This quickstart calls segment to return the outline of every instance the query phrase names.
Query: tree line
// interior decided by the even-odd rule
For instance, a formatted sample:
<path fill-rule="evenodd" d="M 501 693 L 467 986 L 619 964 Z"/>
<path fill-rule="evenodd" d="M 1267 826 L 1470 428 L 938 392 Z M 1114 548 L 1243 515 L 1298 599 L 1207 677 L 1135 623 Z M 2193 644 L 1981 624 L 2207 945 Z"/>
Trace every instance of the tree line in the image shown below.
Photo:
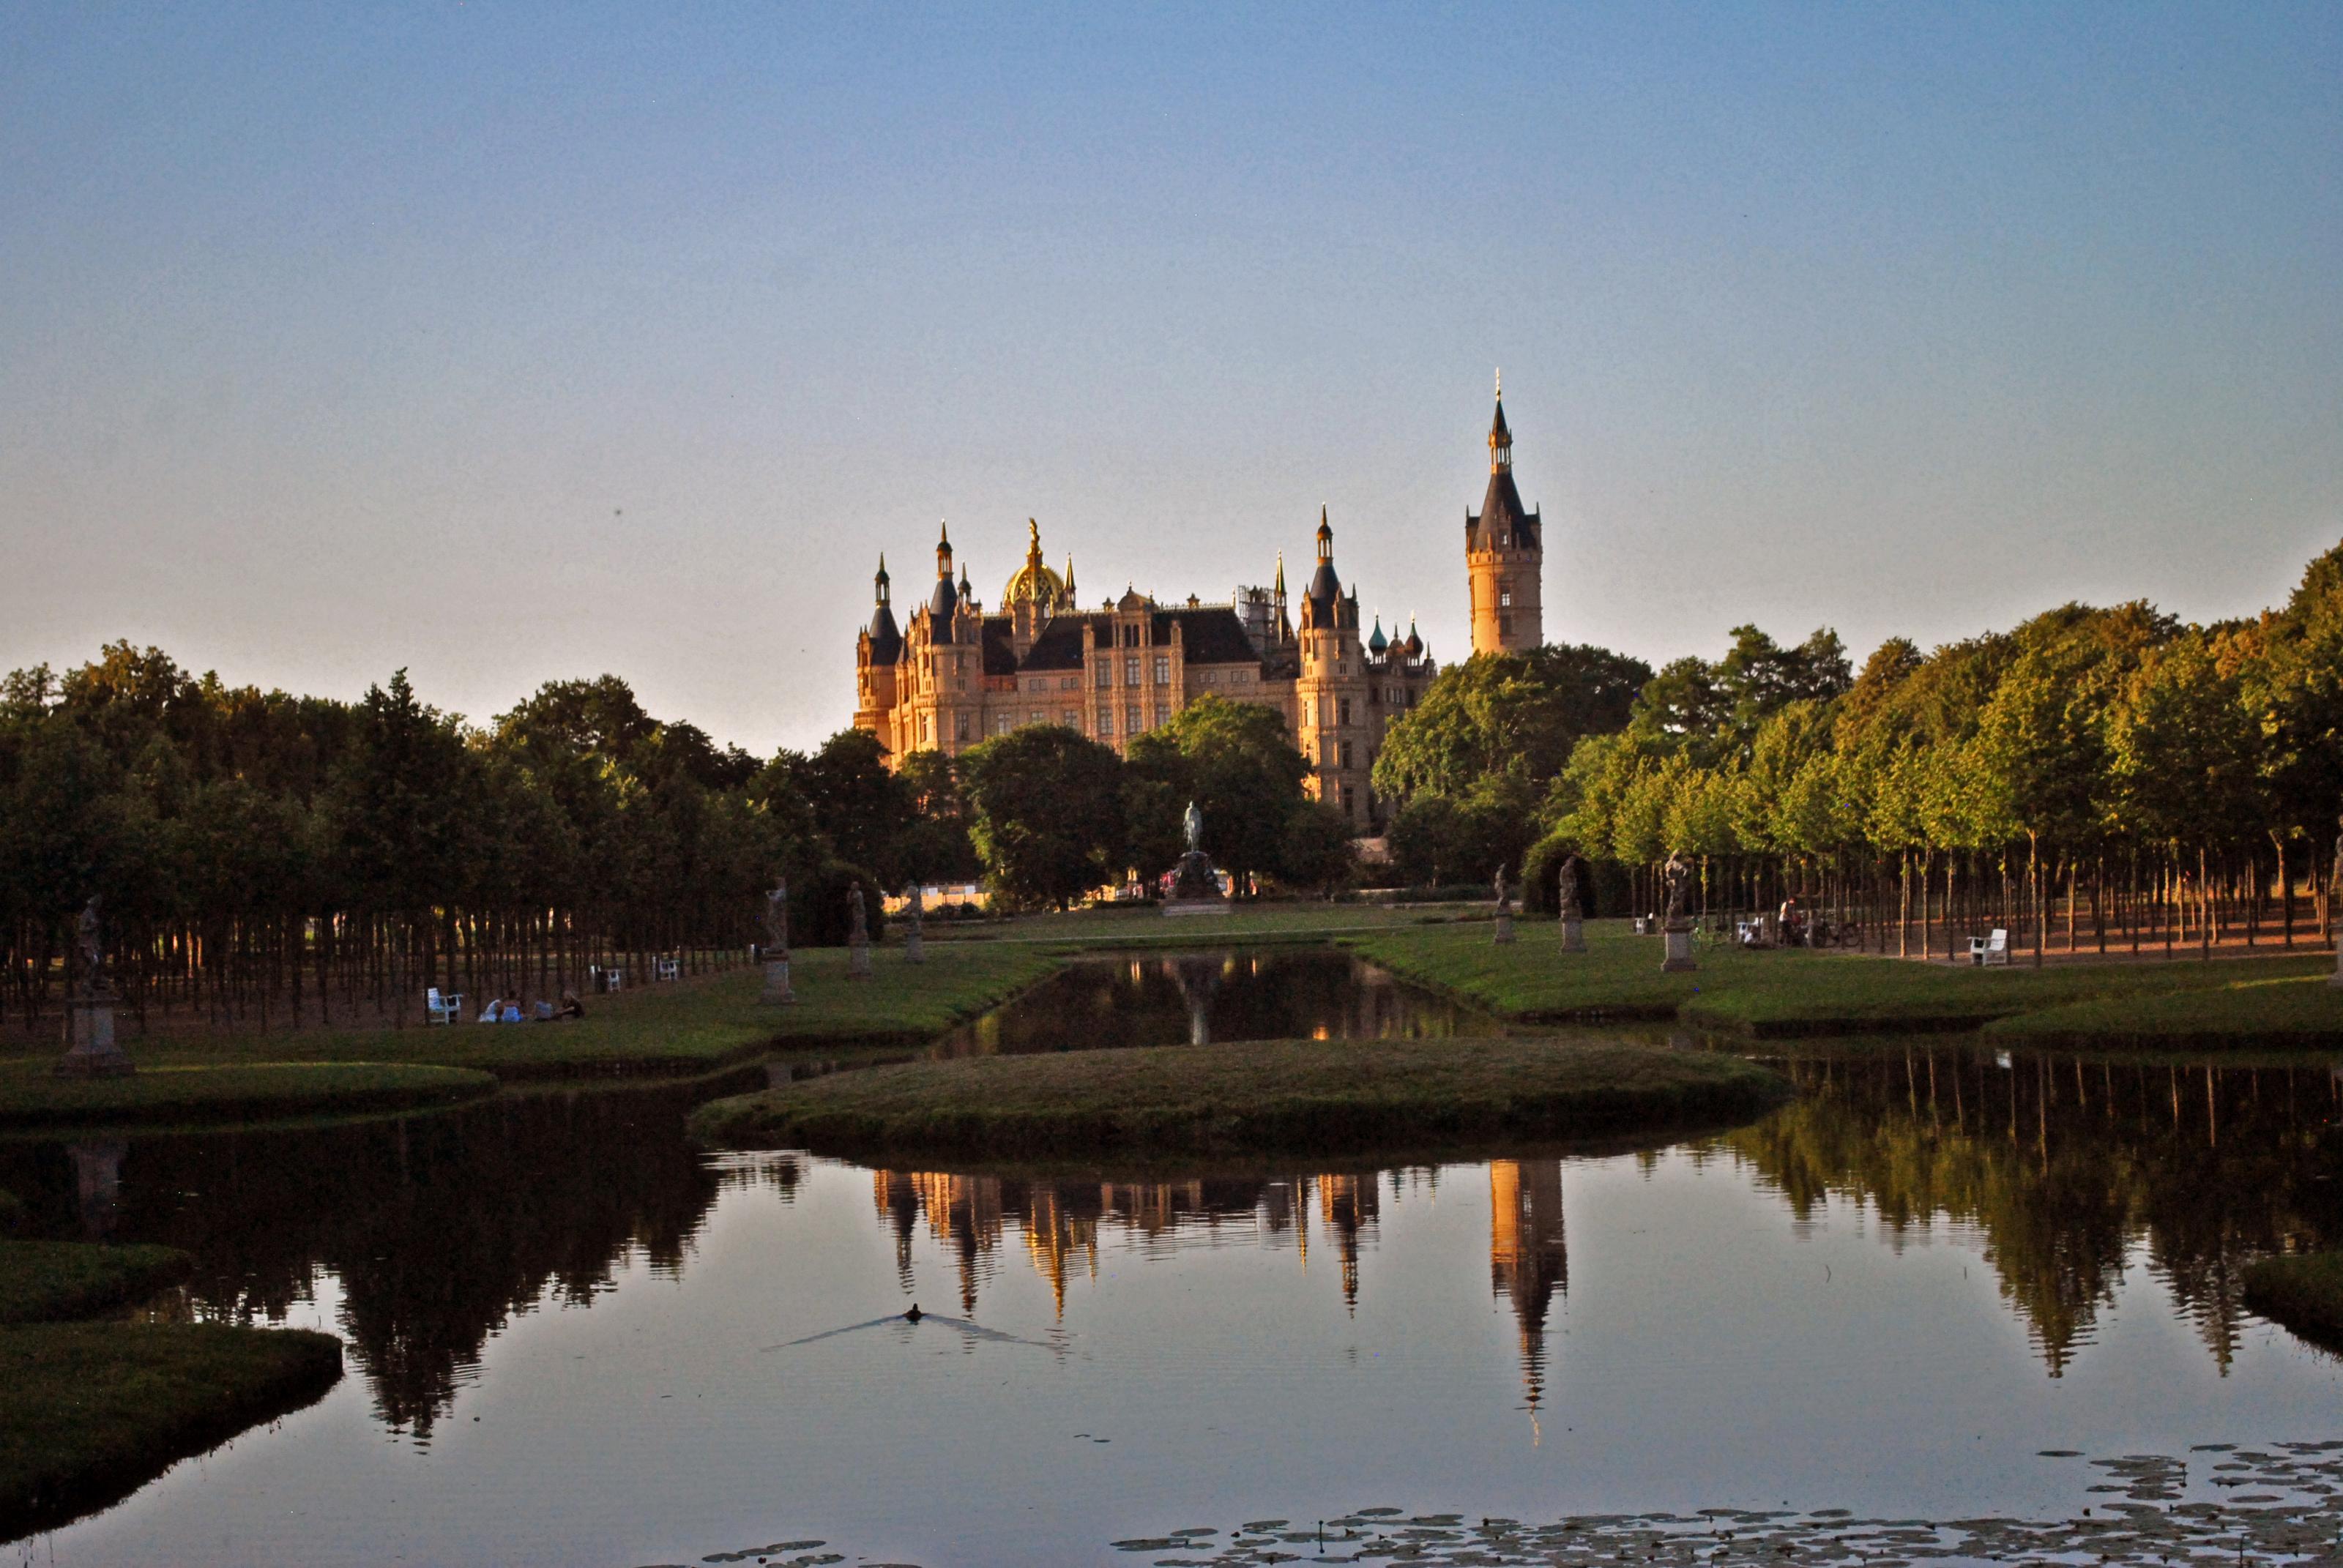
<path fill-rule="evenodd" d="M 1633 670 L 1572 649 L 1477 659 L 1443 674 L 1421 709 L 1397 724 L 1374 769 L 1378 790 L 1398 800 L 1392 847 L 1412 875 L 1438 879 L 1463 857 L 1479 878 L 1505 859 L 1523 866 L 1532 899 L 1551 899 L 1555 865 L 1573 853 L 1596 867 L 1613 900 L 1640 912 L 1657 905 L 1656 865 L 1674 851 L 1694 859 L 1705 910 L 1762 910 L 1792 894 L 1853 924 L 1866 944 L 1901 952 L 1931 950 L 1986 922 L 2007 927 L 2021 948 L 2211 944 L 2228 933 L 2290 944 L 2303 930 L 2329 930 L 2334 833 L 2343 797 L 2343 546 L 2313 560 L 2284 608 L 2210 625 L 2185 624 L 2147 603 L 2058 607 L 2012 628 L 1924 651 L 1892 638 L 1856 669 L 1829 630 L 1790 647 L 1745 625 L 1722 659 L 1679 658 L 1643 681 L 1623 705 L 1617 688 Z"/>
<path fill-rule="evenodd" d="M 0 684 L 0 1027 L 30 1028 L 55 1013 L 75 976 L 72 925 L 86 898 L 101 899 L 111 980 L 139 1025 L 176 1020 L 245 1027 L 417 1020 L 426 986 L 480 998 L 582 988 L 595 967 L 648 979 L 653 956 L 672 956 L 687 971 L 741 962 L 762 928 L 763 891 L 782 877 L 792 885 L 792 939 L 815 945 L 844 940 L 848 886 L 861 883 L 871 919 L 906 883 L 988 877 L 1003 902 L 1065 902 L 1137 867 L 1169 867 L 1182 850 L 1180 816 L 1190 798 L 1204 802 L 1209 849 L 1237 873 L 1339 880 L 1349 864 L 1348 833 L 1302 795 L 1303 762 L 1267 710 L 1207 701 L 1132 747 L 1130 761 L 1068 730 L 1029 729 L 952 759 L 920 752 L 893 770 L 874 737 L 847 729 L 813 751 L 758 759 L 684 722 L 654 719 L 618 677 L 548 683 L 509 712 L 477 726 L 427 705 L 400 671 L 354 702 L 261 690 L 189 674 L 161 650 L 116 643 L 81 668 L 18 669 Z"/>

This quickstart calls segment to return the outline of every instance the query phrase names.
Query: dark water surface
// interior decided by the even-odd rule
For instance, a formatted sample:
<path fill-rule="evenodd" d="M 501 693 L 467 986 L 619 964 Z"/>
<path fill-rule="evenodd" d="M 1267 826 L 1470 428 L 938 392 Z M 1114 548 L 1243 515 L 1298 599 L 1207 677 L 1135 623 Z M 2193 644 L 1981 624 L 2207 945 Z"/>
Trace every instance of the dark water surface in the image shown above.
<path fill-rule="evenodd" d="M 1496 1017 L 1399 980 L 1386 971 L 1342 953 L 1312 949 L 1266 950 L 1090 959 L 1074 962 L 1054 979 L 939 1040 L 936 1054 L 960 1056 L 1279 1039 L 1357 1040 L 1503 1034 L 1507 1029 Z"/>
<path fill-rule="evenodd" d="M 2077 1060 L 1940 1040 L 1803 1045 L 1781 1061 L 1806 1091 L 1799 1102 L 1739 1132 L 1637 1154 L 1376 1170 L 1285 1169 L 1177 1182 L 1050 1181 L 861 1168 L 796 1154 L 699 1157 L 679 1135 L 695 1089 L 546 1094 L 355 1128 L 0 1148 L 0 1181 L 33 1206 L 35 1233 L 165 1241 L 198 1256 L 184 1311 L 341 1333 L 351 1375 L 319 1404 L 176 1470 L 119 1507 L 18 1550 L 55 1563 L 654 1563 L 820 1539 L 850 1563 L 1152 1562 L 1106 1543 L 1250 1520 L 1327 1518 L 1370 1506 L 1516 1517 L 1724 1506 L 1924 1514 L 2076 1512 L 2102 1476 L 2075 1458 L 2343 1437 L 2343 1368 L 2240 1307 L 2241 1265 L 2276 1247 L 2343 1243 L 2336 1079 L 2328 1065 Z M 1301 1016 L 1333 1035 L 1462 1026 L 1412 992 L 1300 1000 L 1255 994 L 1250 960 L 1216 958 L 1205 1020 L 1217 1039 L 1260 1032 L 1251 1020 Z M 1116 1043 L 1192 1020 L 1182 970 L 1146 960 L 1032 999 L 1093 1030 L 1095 984 L 1146 1000 Z M 1010 1017 L 954 1049 L 1049 1049 L 1044 1030 Z M 917 1299 L 934 1318 L 863 1327 Z"/>

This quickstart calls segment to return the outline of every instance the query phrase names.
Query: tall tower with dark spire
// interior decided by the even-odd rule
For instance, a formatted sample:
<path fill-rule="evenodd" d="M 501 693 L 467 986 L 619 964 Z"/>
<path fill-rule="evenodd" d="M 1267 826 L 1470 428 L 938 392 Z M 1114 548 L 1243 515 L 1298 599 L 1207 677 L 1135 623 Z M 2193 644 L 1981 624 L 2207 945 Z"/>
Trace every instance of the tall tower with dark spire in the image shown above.
<path fill-rule="evenodd" d="M 1503 409 L 1501 378 L 1489 437 L 1490 477 L 1480 513 L 1467 515 L 1465 528 L 1473 654 L 1524 651 L 1542 646 L 1542 518 L 1523 506 L 1512 471 L 1512 435 Z"/>

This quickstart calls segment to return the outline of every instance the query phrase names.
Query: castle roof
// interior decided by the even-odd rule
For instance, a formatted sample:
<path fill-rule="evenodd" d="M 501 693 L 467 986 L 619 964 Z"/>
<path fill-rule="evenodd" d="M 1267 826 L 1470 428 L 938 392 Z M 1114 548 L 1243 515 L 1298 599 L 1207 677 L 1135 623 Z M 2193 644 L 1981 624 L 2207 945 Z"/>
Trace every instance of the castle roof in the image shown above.
<path fill-rule="evenodd" d="M 890 607 L 882 602 L 877 607 L 869 628 L 871 644 L 871 662 L 880 665 L 891 665 L 897 662 L 904 643 L 899 627 Z"/>
<path fill-rule="evenodd" d="M 1538 549 L 1542 521 L 1539 514 L 1531 512 L 1523 505 L 1509 466 L 1493 471 L 1480 513 L 1467 515 L 1467 548 L 1481 548 L 1491 540 L 1511 539 L 1513 548 Z"/>
<path fill-rule="evenodd" d="M 1010 676 L 1028 672 L 1079 671 L 1083 666 L 1086 628 L 1095 627 L 1101 646 L 1112 643 L 1114 620 L 1110 613 L 1061 614 L 1051 618 L 1028 648 L 1021 663 L 1015 655 L 1012 618 L 1005 615 L 987 615 L 982 624 L 983 668 L 987 676 Z M 1152 652 L 1167 649 L 1174 623 L 1179 626 L 1184 664 L 1251 664 L 1268 668 L 1232 606 L 1201 606 L 1152 611 Z"/>

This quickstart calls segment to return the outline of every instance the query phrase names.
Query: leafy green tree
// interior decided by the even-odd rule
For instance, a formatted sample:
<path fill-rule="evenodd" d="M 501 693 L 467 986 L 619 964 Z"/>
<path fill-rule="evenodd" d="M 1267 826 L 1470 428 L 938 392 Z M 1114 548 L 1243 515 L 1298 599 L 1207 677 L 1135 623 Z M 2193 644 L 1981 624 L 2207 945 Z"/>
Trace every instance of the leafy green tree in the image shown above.
<path fill-rule="evenodd" d="M 1282 862 L 1290 819 L 1305 799 L 1303 786 L 1310 766 L 1295 746 L 1280 713 L 1267 707 L 1206 695 L 1189 704 L 1164 725 L 1133 739 L 1125 749 L 1126 771 L 1135 784 L 1161 786 L 1129 792 L 1135 865 L 1152 874 L 1169 869 L 1172 860 L 1158 859 L 1168 847 L 1175 859 L 1184 842 L 1180 825 L 1188 801 L 1195 801 L 1203 816 L 1203 849 L 1222 869 L 1238 874 L 1275 871 Z"/>
<path fill-rule="evenodd" d="M 1394 719 L 1373 766 L 1373 786 L 1386 800 L 1403 801 L 1423 793 L 1461 796 L 1485 775 L 1503 769 L 1520 770 L 1539 790 L 1564 769 L 1581 738 L 1624 728 L 1639 690 L 1653 678 L 1649 667 L 1633 658 L 1590 646 L 1546 646 L 1526 654 L 1483 654 L 1439 674 L 1417 707 Z"/>
<path fill-rule="evenodd" d="M 1349 816 L 1337 808 L 1323 801 L 1305 800 L 1297 803 L 1287 818 L 1276 874 L 1286 883 L 1331 894 L 1349 881 L 1356 867 L 1357 849 Z"/>
<path fill-rule="evenodd" d="M 1121 878 L 1120 854 L 1126 838 L 1122 816 L 1122 762 L 1112 750 L 1063 726 L 1028 726 L 981 743 L 960 756 L 960 772 L 970 814 L 970 835 L 994 886 L 1015 901 L 1051 903 L 1061 910 L 1084 892 Z"/>

